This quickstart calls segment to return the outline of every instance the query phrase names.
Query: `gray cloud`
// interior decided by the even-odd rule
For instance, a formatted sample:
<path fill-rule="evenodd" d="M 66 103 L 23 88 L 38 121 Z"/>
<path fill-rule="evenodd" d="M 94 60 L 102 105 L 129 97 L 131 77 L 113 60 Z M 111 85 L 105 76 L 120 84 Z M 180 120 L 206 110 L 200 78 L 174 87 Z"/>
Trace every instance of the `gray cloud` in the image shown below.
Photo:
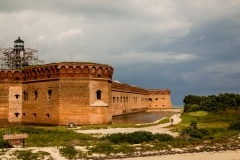
<path fill-rule="evenodd" d="M 146 1 L 132 0 L 125 1 L 119 0 L 112 1 L 104 0 L 74 0 L 70 1 L 64 0 L 39 1 L 35 0 L 22 0 L 21 3 L 11 0 L 0 0 L 0 27 L 1 33 L 0 42 L 0 46 L 5 47 L 12 46 L 15 39 L 19 36 L 24 40 L 26 46 L 31 47 L 39 48 L 41 58 L 45 59 L 46 63 L 65 61 L 89 61 L 101 63 L 106 63 L 111 65 L 115 68 L 114 78 L 124 83 L 133 84 L 146 88 L 168 88 L 172 90 L 172 98 L 173 104 L 181 104 L 184 96 L 188 94 L 217 94 L 220 92 L 229 92 L 240 93 L 239 71 L 240 53 L 239 55 L 240 45 L 240 2 L 237 0 L 212 0 L 194 1 L 184 0 L 180 1 L 166 0 L 144 0 Z"/>

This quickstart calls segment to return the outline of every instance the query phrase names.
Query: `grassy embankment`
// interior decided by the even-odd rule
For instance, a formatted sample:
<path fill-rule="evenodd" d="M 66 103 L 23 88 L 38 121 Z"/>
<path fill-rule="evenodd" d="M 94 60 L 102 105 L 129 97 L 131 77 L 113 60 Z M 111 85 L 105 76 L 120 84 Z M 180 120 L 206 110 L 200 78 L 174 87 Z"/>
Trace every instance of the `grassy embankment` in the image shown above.
<path fill-rule="evenodd" d="M 122 153 L 128 156 L 133 156 L 137 154 L 142 154 L 148 151 L 157 152 L 157 154 L 176 153 L 173 148 L 180 148 L 184 152 L 194 152 L 214 150 L 219 150 L 239 148 L 240 125 L 239 121 L 240 115 L 240 110 L 226 110 L 225 112 L 217 113 L 211 113 L 202 111 L 186 113 L 181 114 L 182 122 L 175 126 L 170 126 L 172 130 L 180 133 L 178 137 L 174 137 L 164 134 L 151 134 L 153 133 L 143 131 L 125 134 L 113 134 L 101 137 L 90 134 L 81 134 L 63 127 L 27 127 L 27 126 L 8 128 L 1 128 L 0 131 L 1 138 L 6 131 L 13 133 L 28 133 L 30 138 L 26 139 L 28 147 L 48 147 L 50 146 L 59 148 L 61 154 L 69 159 L 75 158 L 88 157 L 94 153 L 98 153 L 115 156 L 119 153 Z M 80 146 L 85 147 L 87 151 L 80 151 L 73 147 Z M 98 128 L 113 127 L 120 127 L 117 125 L 102 125 Z M 36 154 L 29 152 L 17 152 L 17 154 L 23 157 L 24 154 Z M 3 148 L 6 146 L 6 142 L 0 139 L 0 147 Z M 169 122 L 169 118 L 159 122 L 160 123 Z M 141 128 L 146 126 L 137 126 Z M 201 146 L 200 148 L 195 147 L 197 146 Z"/>

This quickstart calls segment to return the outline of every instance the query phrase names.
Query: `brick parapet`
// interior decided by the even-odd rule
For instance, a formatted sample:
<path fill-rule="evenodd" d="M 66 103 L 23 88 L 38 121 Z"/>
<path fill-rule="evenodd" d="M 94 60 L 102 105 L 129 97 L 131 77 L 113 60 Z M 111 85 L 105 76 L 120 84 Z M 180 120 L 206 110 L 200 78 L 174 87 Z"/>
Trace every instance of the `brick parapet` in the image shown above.
<path fill-rule="evenodd" d="M 134 86 L 133 86 L 126 84 L 119 83 L 115 82 L 112 82 L 112 91 L 124 92 L 131 93 L 143 94 L 145 95 L 149 94 L 149 90 L 142 88 Z"/>
<path fill-rule="evenodd" d="M 150 96 L 151 94 L 164 95 L 170 95 L 171 91 L 172 90 L 164 89 L 166 90 L 162 89 L 153 89 L 149 90 L 149 92 Z"/>
<path fill-rule="evenodd" d="M 112 80 L 113 70 L 114 70 L 111 66 L 104 64 L 93 63 L 87 62 L 86 63 L 82 62 L 62 62 L 60 63 L 55 63 L 43 65 L 35 66 L 30 66 L 26 67 L 21 70 L 1 70 L 0 73 L 0 82 L 22 82 L 29 81 L 54 79 L 63 77 L 90 78 L 100 78 Z"/>

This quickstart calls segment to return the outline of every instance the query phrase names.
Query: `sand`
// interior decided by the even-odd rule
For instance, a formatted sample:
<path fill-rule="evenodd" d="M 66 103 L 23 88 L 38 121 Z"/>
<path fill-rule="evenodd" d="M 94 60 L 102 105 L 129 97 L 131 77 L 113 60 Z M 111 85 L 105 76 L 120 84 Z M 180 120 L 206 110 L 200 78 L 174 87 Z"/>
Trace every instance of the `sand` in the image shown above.
<path fill-rule="evenodd" d="M 228 150 L 230 151 L 211 152 L 189 153 L 177 154 L 169 155 L 147 156 L 143 157 L 123 158 L 123 160 L 160 160 L 158 159 L 165 160 L 215 160 L 240 160 L 240 150 Z M 171 132 L 168 128 L 163 128 L 171 125 L 170 121 L 169 123 L 153 126 L 141 128 L 111 128 L 107 129 L 89 130 L 77 130 L 77 132 L 82 133 L 87 133 L 85 134 L 94 133 L 105 134 L 116 133 L 120 132 L 121 133 L 138 131 L 140 130 L 149 131 L 153 133 L 165 133 L 170 134 L 176 137 L 178 133 Z M 13 148 L 9 149 L 7 153 L 4 155 L 0 156 L 0 159 L 4 159 L 11 158 L 11 152 L 15 150 L 19 150 L 30 149 L 34 152 L 41 151 L 45 151 L 50 153 L 53 159 L 58 160 L 66 160 L 66 158 L 62 157 L 59 152 L 59 150 L 55 147 L 43 147 L 39 148 L 35 147 L 30 147 L 26 148 Z M 180 114 L 176 114 L 171 117 L 172 119 L 173 117 L 173 125 L 178 124 L 180 121 L 181 123 Z M 158 121 L 154 122 L 157 123 Z"/>

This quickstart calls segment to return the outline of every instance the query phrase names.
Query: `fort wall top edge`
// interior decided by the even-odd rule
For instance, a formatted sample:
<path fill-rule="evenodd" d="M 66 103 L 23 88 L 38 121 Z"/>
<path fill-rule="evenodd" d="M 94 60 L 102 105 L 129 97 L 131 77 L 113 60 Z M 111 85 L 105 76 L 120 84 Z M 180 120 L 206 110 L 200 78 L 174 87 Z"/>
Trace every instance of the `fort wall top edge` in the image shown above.
<path fill-rule="evenodd" d="M 0 70 L 0 82 L 6 82 L 27 81 L 40 80 L 54 78 L 68 77 L 89 78 L 102 78 L 111 80 L 112 79 L 113 71 L 114 69 L 109 65 L 96 63 L 86 62 L 62 62 L 58 63 L 54 63 L 42 65 L 31 66 L 25 67 L 21 70 Z"/>
<path fill-rule="evenodd" d="M 147 94 L 145 95 L 149 94 L 149 90 L 142 88 L 126 84 L 114 82 L 112 82 L 112 91 L 116 91 L 121 92 L 121 91 L 123 92 L 127 92 L 141 94 Z"/>
<path fill-rule="evenodd" d="M 171 91 L 172 90 L 166 89 L 150 89 L 149 92 L 149 94 L 154 94 L 161 95 L 159 94 L 164 95 L 170 95 Z"/>

